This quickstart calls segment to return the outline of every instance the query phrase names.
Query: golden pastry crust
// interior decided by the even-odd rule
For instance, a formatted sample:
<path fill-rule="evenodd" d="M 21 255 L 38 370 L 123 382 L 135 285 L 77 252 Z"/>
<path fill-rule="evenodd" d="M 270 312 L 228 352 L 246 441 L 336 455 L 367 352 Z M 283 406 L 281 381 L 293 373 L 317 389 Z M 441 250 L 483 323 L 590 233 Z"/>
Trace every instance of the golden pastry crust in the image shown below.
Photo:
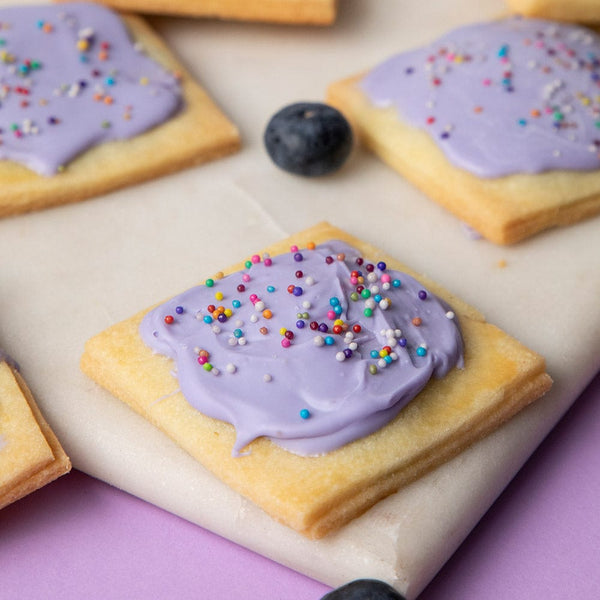
<path fill-rule="evenodd" d="M 50 427 L 43 417 L 22 377 L 11 369 L 6 362 L 0 362 L 0 509 L 43 486 L 69 471 L 71 467 L 70 461 Z"/>
<path fill-rule="evenodd" d="M 461 323 L 465 344 L 465 368 L 454 370 L 442 380 L 434 380 L 389 424 L 375 433 L 320 457 L 303 457 L 287 452 L 263 437 L 251 443 L 249 456 L 233 457 L 234 432 L 231 425 L 205 416 L 190 406 L 179 391 L 170 359 L 153 353 L 144 343 L 138 333 L 139 324 L 146 311 L 111 327 L 87 342 L 81 362 L 82 371 L 162 430 L 195 458 L 231 487 L 261 507 L 274 518 L 311 538 L 319 538 L 337 529 L 369 508 L 378 501 L 447 460 L 492 430 L 549 389 L 552 380 L 546 373 L 543 359 L 497 328 L 487 323 L 478 312 L 425 278 L 417 276 L 428 288 L 451 304 Z M 357 248 L 364 256 L 385 261 L 389 267 L 415 275 L 410 269 L 372 246 L 323 223 L 266 249 L 272 256 L 287 251 L 291 243 L 304 246 L 310 241 L 317 243 L 340 238 Z M 228 269 L 226 274 L 242 268 L 241 264 Z"/>
<path fill-rule="evenodd" d="M 358 85 L 360 75 L 331 84 L 328 90 L 328 101 L 342 111 L 351 122 L 357 135 L 363 144 L 423 192 L 465 222 L 490 241 L 500 244 L 511 244 L 529 237 L 543 230 L 556 226 L 566 226 L 600 213 L 600 171 L 586 172 L 555 171 L 532 175 L 519 174 L 489 179 L 483 179 L 452 165 L 426 132 L 402 122 L 394 108 L 378 108 L 372 105 Z"/>
<path fill-rule="evenodd" d="M 238 132 L 201 87 L 192 80 L 161 40 L 140 17 L 126 16 L 125 21 L 134 39 L 142 43 L 148 54 L 167 68 L 180 74 L 185 106 L 176 116 L 162 124 L 134 138 L 108 142 L 91 148 L 70 162 L 64 172 L 50 177 L 41 176 L 19 164 L 7 160 L 0 161 L 0 179 L 2 186 L 0 197 L 0 217 L 82 200 L 224 156 L 237 150 L 240 144 Z"/>
<path fill-rule="evenodd" d="M 562 21 L 593 23 L 600 22 L 600 5 L 597 0 L 573 0 L 566 2 L 563 0 L 506 0 L 511 11 L 529 17 L 536 17 Z"/>
<path fill-rule="evenodd" d="M 334 22 L 337 14 L 337 0 L 183 0 L 176 2 L 169 0 L 98 0 L 103 4 L 121 10 L 145 13 L 199 17 L 298 25 L 329 25 Z"/>

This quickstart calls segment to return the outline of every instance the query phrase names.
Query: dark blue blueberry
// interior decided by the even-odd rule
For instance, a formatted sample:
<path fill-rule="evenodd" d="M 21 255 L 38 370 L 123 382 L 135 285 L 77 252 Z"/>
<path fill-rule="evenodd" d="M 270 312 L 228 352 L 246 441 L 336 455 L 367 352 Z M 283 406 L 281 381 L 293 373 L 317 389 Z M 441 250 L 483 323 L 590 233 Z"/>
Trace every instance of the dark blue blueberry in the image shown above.
<path fill-rule="evenodd" d="M 405 600 L 404 597 L 388 584 L 382 581 L 369 579 L 358 579 L 342 586 L 326 594 L 321 600 Z"/>
<path fill-rule="evenodd" d="M 275 164 L 284 170 L 298 175 L 317 176 L 328 174 L 340 168 L 347 158 L 352 148 L 353 137 L 351 129 L 347 121 L 339 111 L 332 107 L 321 103 L 297 103 L 285 107 L 275 114 L 268 123 L 264 135 L 264 142 L 268 153 Z"/>

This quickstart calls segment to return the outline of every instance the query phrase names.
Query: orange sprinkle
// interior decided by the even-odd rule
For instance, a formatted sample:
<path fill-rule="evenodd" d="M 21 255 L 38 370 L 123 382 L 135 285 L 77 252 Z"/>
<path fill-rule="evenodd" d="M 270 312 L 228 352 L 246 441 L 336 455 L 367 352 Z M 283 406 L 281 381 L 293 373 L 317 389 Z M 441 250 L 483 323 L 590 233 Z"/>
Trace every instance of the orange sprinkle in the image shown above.
<path fill-rule="evenodd" d="M 101 101 L 103 97 L 104 96 L 100 93 L 96 93 L 93 95 L 93 99 L 96 101 Z"/>
<path fill-rule="evenodd" d="M 104 61 L 108 59 L 108 52 L 107 52 L 103 50 L 98 53 L 98 59 L 102 61 Z"/>
<path fill-rule="evenodd" d="M 478 114 L 482 112 L 484 108 L 478 105 L 473 108 L 473 111 Z"/>
<path fill-rule="evenodd" d="M 541 116 L 541 112 L 537 109 L 533 109 L 530 111 L 530 115 L 533 117 L 539 117 Z"/>
<path fill-rule="evenodd" d="M 308 242 L 307 247 L 307 249 L 312 250 L 314 250 L 316 246 L 314 242 L 310 241 L 312 242 Z"/>
<path fill-rule="evenodd" d="M 271 319 L 272 317 L 272 311 L 268 309 L 266 309 L 262 312 L 262 316 L 266 319 Z"/>
<path fill-rule="evenodd" d="M 44 23 L 43 27 L 42 28 L 44 32 L 49 33 L 53 31 L 53 26 L 49 23 Z"/>
<path fill-rule="evenodd" d="M 110 96 L 105 96 L 103 100 L 105 104 L 109 105 L 113 103 L 113 98 Z"/>
<path fill-rule="evenodd" d="M 422 324 L 422 320 L 420 317 L 416 317 L 412 319 L 412 324 L 418 327 L 419 326 Z"/>

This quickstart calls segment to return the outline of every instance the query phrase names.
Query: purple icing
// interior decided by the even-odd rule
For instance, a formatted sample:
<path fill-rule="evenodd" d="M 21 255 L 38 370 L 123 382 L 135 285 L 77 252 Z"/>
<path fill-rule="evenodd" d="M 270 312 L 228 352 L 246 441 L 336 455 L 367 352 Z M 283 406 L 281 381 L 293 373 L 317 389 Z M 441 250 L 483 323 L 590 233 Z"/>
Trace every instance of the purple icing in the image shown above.
<path fill-rule="evenodd" d="M 432 376 L 442 377 L 455 366 L 462 366 L 462 337 L 449 307 L 407 274 L 391 271 L 383 264 L 357 266 L 358 252 L 343 242 L 335 241 L 300 252 L 302 260 L 295 258 L 296 251 L 254 262 L 243 271 L 191 289 L 147 313 L 139 329 L 144 342 L 155 351 L 174 359 L 181 392 L 192 406 L 206 415 L 234 424 L 236 432 L 235 455 L 258 436 L 266 436 L 288 450 L 305 456 L 325 453 L 379 429 L 388 422 L 423 388 Z M 227 320 L 217 320 L 207 312 L 209 304 L 233 311 Z M 353 270 L 361 270 L 367 291 L 360 293 L 359 282 L 351 280 Z M 348 332 L 334 333 L 335 319 L 341 319 L 348 327 Z M 393 353 L 372 358 L 371 352 L 379 352 L 387 345 Z M 364 313 L 371 306 L 372 317 Z M 262 311 L 271 310 L 271 319 Z M 361 332 L 352 331 L 359 324 Z"/>
<path fill-rule="evenodd" d="M 18 162 L 42 175 L 53 175 L 84 150 L 106 141 L 133 137 L 166 120 L 181 106 L 181 92 L 175 77 L 143 53 L 142 49 L 133 44 L 120 18 L 113 12 L 95 4 L 77 3 L 58 6 L 47 5 L 5 8 L 0 10 L 0 158 Z"/>
<path fill-rule="evenodd" d="M 490 23 L 465 26 L 448 33 L 430 46 L 394 56 L 371 71 L 362 79 L 361 88 L 376 106 L 394 106 L 404 121 L 426 130 L 452 163 L 480 177 L 491 178 L 517 173 L 537 173 L 554 169 L 595 170 L 600 166 L 600 36 L 580 26 L 515 17 Z"/>

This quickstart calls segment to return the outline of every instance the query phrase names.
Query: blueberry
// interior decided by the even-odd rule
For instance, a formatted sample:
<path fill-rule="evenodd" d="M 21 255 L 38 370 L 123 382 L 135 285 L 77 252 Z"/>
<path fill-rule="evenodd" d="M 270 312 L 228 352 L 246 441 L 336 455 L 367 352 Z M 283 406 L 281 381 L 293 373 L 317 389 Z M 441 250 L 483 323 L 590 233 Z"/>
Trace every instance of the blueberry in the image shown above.
<path fill-rule="evenodd" d="M 268 153 L 275 164 L 284 170 L 295 174 L 309 176 L 318 176 L 330 173 L 340 168 L 347 158 L 352 148 L 352 131 L 347 121 L 339 111 L 328 105 L 320 103 L 296 103 L 285 107 L 276 113 L 269 122 L 264 133 L 264 142 Z"/>
<path fill-rule="evenodd" d="M 404 600 L 404 597 L 388 584 L 382 581 L 370 579 L 358 579 L 342 586 L 326 594 L 321 600 Z"/>

